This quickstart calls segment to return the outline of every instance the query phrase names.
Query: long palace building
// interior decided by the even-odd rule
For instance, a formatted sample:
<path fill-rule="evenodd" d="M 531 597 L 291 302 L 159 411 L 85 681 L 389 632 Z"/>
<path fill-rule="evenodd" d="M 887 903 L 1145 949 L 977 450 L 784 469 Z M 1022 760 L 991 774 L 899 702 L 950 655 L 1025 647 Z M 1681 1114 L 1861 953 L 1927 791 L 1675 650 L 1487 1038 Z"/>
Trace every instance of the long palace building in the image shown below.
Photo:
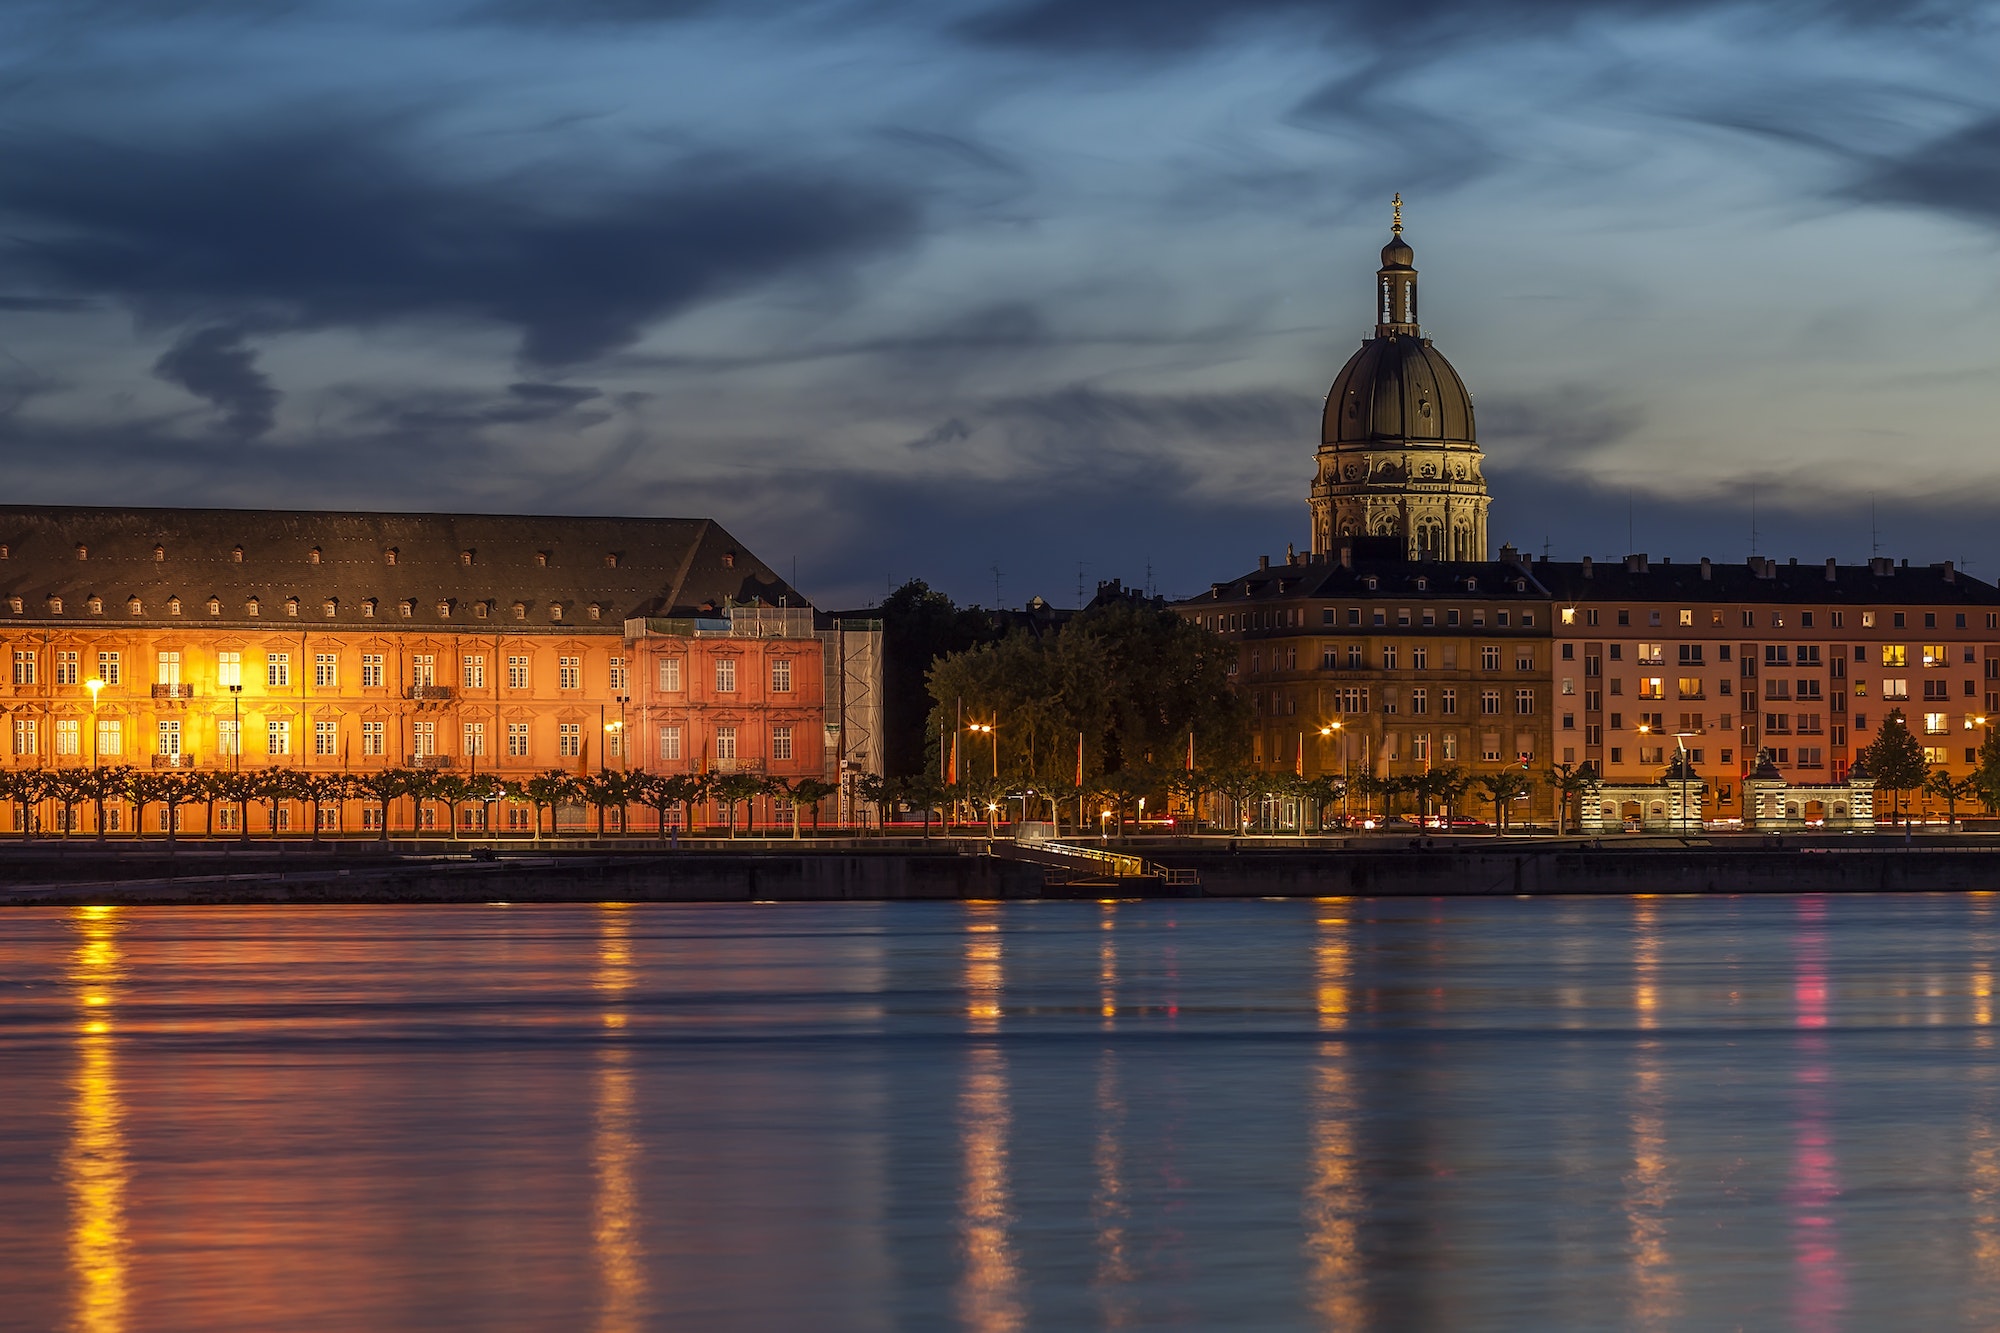
<path fill-rule="evenodd" d="M 550 770 L 748 771 L 839 782 L 846 803 L 851 777 L 880 770 L 880 623 L 822 615 L 713 520 L 8 506 L 0 507 L 0 649 L 9 673 L 0 697 L 6 762 L 18 768 L 108 764 L 208 770 L 276 766 L 356 773 L 398 765 L 524 777 Z M 374 815 L 359 802 L 347 829 Z M 508 810 L 508 822 L 525 828 L 526 809 Z"/>
<path fill-rule="evenodd" d="M 1539 777 L 1558 765 L 1587 766 L 1608 785 L 1650 784 L 1682 761 L 1702 776 L 1709 818 L 1743 819 L 1745 780 L 1780 781 L 1802 788 L 1841 784 L 1890 711 L 1899 711 L 1933 767 L 1962 778 L 1973 770 L 1989 719 L 2000 725 L 2000 590 L 1945 563 L 1918 567 L 1879 558 L 1860 565 L 1772 560 L 1670 562 L 1635 553 L 1610 562 L 1528 560 L 1510 547 L 1487 559 L 1487 496 L 1470 392 L 1416 321 L 1417 272 L 1399 212 L 1376 278 L 1375 331 L 1336 373 L 1327 396 L 1309 505 L 1311 548 L 1230 576 L 1175 609 L 1238 644 L 1237 679 L 1253 705 L 1253 762 L 1270 770 L 1391 777 L 1452 765 L 1477 776 L 1514 766 Z M 1552 798 L 1544 785 L 1533 809 L 1547 819 Z"/>

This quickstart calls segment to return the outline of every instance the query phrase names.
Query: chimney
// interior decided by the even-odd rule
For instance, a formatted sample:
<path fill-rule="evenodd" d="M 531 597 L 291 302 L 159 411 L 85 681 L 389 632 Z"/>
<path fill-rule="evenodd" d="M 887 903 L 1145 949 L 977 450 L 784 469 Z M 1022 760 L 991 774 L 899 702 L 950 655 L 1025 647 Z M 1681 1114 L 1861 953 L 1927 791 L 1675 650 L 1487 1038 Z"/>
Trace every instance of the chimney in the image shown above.
<path fill-rule="evenodd" d="M 1837 568 L 1835 558 L 1826 558 L 1824 578 L 1829 583 L 1837 582 Z"/>
<path fill-rule="evenodd" d="M 1706 557 L 1702 557 L 1700 563 L 1700 575 L 1703 581 L 1712 581 L 1712 566 L 1710 558 Z"/>
<path fill-rule="evenodd" d="M 1502 546 L 1499 557 L 1501 563 L 1518 566 L 1520 562 L 1519 551 L 1510 543 Z"/>
<path fill-rule="evenodd" d="M 1588 580 L 1593 578 L 1593 562 L 1590 556 L 1584 556 L 1581 562 L 1581 578 Z"/>
<path fill-rule="evenodd" d="M 1870 557 L 1870 572 L 1873 577 L 1887 577 L 1892 575 L 1894 570 L 1894 564 L 1892 559 L 1883 557 Z"/>
<path fill-rule="evenodd" d="M 1755 577 L 1766 580 L 1775 579 L 1777 566 L 1774 558 L 1766 557 L 1752 557 L 1752 566 Z"/>
<path fill-rule="evenodd" d="M 1647 572 L 1648 566 L 1647 556 L 1643 553 L 1629 554 L 1625 557 L 1625 568 L 1628 573 L 1637 574 L 1643 574 Z"/>
<path fill-rule="evenodd" d="M 1339 548 L 1340 564 L 1343 569 L 1351 569 L 1353 565 L 1353 548 L 1351 543 L 1345 543 Z"/>
<path fill-rule="evenodd" d="M 1286 562 L 1287 566 L 1292 566 L 1297 564 L 1295 544 L 1288 542 L 1287 549 Z"/>
<path fill-rule="evenodd" d="M 1260 571 L 1267 571 L 1270 566 L 1270 557 L 1267 555 L 1260 555 L 1259 560 L 1259 567 Z"/>
<path fill-rule="evenodd" d="M 1947 560 L 1942 565 L 1943 579 L 1947 584 L 1955 583 L 1955 565 L 1953 561 Z"/>
<path fill-rule="evenodd" d="M 1790 567 L 1795 567 L 1798 565 L 1798 561 L 1796 557 L 1789 558 Z"/>
<path fill-rule="evenodd" d="M 1907 570 L 1909 562 L 1907 556 L 1901 560 L 1901 567 Z"/>

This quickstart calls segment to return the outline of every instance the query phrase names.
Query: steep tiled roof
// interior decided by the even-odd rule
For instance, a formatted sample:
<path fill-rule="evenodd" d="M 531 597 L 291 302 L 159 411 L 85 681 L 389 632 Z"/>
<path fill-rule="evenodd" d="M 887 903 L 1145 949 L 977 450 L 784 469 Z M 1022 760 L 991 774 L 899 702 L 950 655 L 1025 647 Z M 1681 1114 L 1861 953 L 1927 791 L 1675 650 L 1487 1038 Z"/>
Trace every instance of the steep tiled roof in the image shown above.
<path fill-rule="evenodd" d="M 1315 557 L 1293 563 L 1269 565 L 1214 585 L 1210 593 L 1184 600 L 1176 605 L 1194 607 L 1215 602 L 1300 597 L 1386 597 L 1439 600 L 1477 598 L 1549 600 L 1549 594 L 1533 574 L 1519 565 L 1502 561 L 1470 562 L 1416 561 L 1401 559 L 1355 559 L 1350 565 Z"/>
<path fill-rule="evenodd" d="M 1675 563 L 1653 560 L 1589 562 L 1568 562 L 1534 561 L 1530 567 L 1535 578 L 1548 587 L 1558 601 L 1793 603 L 1844 606 L 1893 605 L 1897 604 L 2000 606 L 2000 590 L 1946 564 L 1911 566 L 1880 559 L 1865 565 L 1836 565 L 1829 580 L 1827 565 L 1763 560 L 1725 564 Z"/>
<path fill-rule="evenodd" d="M 713 520 L 685 519 L 43 506 L 0 506 L 0 623 L 261 624 L 292 619 L 287 604 L 296 598 L 298 622 L 360 623 L 371 601 L 374 621 L 427 626 L 501 623 L 514 629 L 615 630 L 629 617 L 684 615 L 754 601 L 803 607 L 805 600 Z M 90 612 L 92 598 L 102 599 L 101 615 Z"/>

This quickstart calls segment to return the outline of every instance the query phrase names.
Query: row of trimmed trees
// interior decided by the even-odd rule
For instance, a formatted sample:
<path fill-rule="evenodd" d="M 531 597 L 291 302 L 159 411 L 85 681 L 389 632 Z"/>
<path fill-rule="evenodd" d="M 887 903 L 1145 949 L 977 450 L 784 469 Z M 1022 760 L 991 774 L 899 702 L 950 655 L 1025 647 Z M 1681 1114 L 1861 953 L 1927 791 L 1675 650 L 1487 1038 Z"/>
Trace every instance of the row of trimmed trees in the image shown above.
<path fill-rule="evenodd" d="M 598 835 L 603 836 L 615 810 L 618 832 L 625 832 L 628 812 L 634 805 L 656 812 L 659 837 L 668 837 L 672 811 L 701 811 L 711 800 L 724 808 L 727 830 L 734 837 L 738 807 L 745 807 L 754 832 L 756 799 L 777 796 L 791 801 L 795 834 L 801 809 L 808 809 L 817 831 L 820 803 L 839 790 L 833 783 L 810 777 L 789 779 L 749 773 L 650 774 L 642 770 L 579 775 L 555 769 L 527 779 L 504 780 L 492 774 L 462 775 L 432 769 L 392 768 L 361 774 L 314 773 L 280 767 L 236 772 L 184 772 L 110 767 L 0 770 L 0 800 L 16 806 L 21 838 L 33 836 L 33 811 L 50 802 L 60 808 L 59 828 L 66 838 L 76 827 L 80 809 L 95 806 L 97 837 L 106 837 L 105 804 L 126 799 L 137 809 L 136 833 L 143 833 L 145 812 L 158 806 L 169 841 L 178 836 L 178 811 L 188 806 L 206 806 L 206 828 L 213 833 L 218 805 L 236 809 L 238 837 L 249 838 L 249 806 L 260 803 L 269 807 L 268 830 L 277 833 L 279 806 L 292 801 L 309 806 L 312 840 L 321 838 L 321 809 L 352 800 L 370 801 L 380 810 L 379 837 L 388 839 L 390 803 L 407 798 L 419 812 L 428 804 L 445 806 L 449 836 L 459 837 L 462 811 L 469 806 L 484 806 L 486 827 L 491 827 L 491 806 L 505 799 L 532 807 L 534 836 L 542 835 L 546 810 L 552 834 L 556 809 L 577 804 L 595 807 Z"/>

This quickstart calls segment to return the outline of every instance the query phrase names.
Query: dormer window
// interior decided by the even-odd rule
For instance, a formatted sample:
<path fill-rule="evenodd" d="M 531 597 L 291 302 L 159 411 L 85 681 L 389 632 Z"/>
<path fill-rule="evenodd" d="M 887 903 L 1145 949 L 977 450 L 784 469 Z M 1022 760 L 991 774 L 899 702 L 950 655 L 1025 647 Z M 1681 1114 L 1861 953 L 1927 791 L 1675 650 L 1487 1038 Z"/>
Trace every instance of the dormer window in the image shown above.
<path fill-rule="evenodd" d="M 86 606 L 90 614 L 99 615 L 103 614 L 103 601 L 101 597 L 93 596 L 87 600 Z"/>
<path fill-rule="evenodd" d="M 518 621 L 525 620 L 527 607 L 524 602 L 517 601 L 513 605 L 514 618 Z"/>
<path fill-rule="evenodd" d="M 217 598 L 211 597 L 208 601 L 207 605 L 208 613 L 212 616 L 219 616 L 221 612 L 221 601 Z"/>
<path fill-rule="evenodd" d="M 460 552 L 460 558 L 462 566 L 470 567 L 474 561 L 474 550 L 467 549 Z"/>
<path fill-rule="evenodd" d="M 725 569 L 729 569 L 734 567 L 736 559 L 736 553 L 733 551 L 726 551 L 722 557 L 722 564 Z"/>
<path fill-rule="evenodd" d="M 1418 591 L 1427 591 L 1428 585 L 1427 577 L 1417 577 L 1415 585 Z"/>
<path fill-rule="evenodd" d="M 332 599 L 328 599 L 323 602 L 323 616 L 329 619 L 334 618 L 337 613 L 337 602 Z"/>
<path fill-rule="evenodd" d="M 474 603 L 474 611 L 475 617 L 482 620 L 488 618 L 490 607 L 490 603 L 483 600 Z"/>
<path fill-rule="evenodd" d="M 63 613 L 63 600 L 58 596 L 51 596 L 48 600 L 48 605 L 50 614 L 59 615 Z"/>
<path fill-rule="evenodd" d="M 414 610 L 415 603 L 413 599 L 405 599 L 399 603 L 402 618 L 413 618 Z"/>
<path fill-rule="evenodd" d="M 253 597 L 247 600 L 246 609 L 248 617 L 257 618 L 260 613 L 260 603 L 259 598 Z"/>
<path fill-rule="evenodd" d="M 615 553 L 606 553 L 603 559 L 604 567 L 609 568 L 617 568 L 619 563 L 619 556 Z"/>
<path fill-rule="evenodd" d="M 385 563 L 390 566 L 397 565 L 398 552 L 398 548 L 388 548 L 384 553 Z"/>
<path fill-rule="evenodd" d="M 535 562 L 538 567 L 546 567 L 549 562 L 549 552 L 545 551 L 537 551 L 535 558 Z"/>
<path fill-rule="evenodd" d="M 1369 591 L 1376 591 L 1378 586 L 1378 580 L 1375 576 L 1370 576 L 1365 579 L 1365 588 Z"/>
<path fill-rule="evenodd" d="M 440 619 L 448 619 L 451 613 L 451 604 L 449 600 L 440 600 L 437 604 L 437 614 Z"/>
<path fill-rule="evenodd" d="M 363 618 L 375 618 L 377 607 L 377 599 L 370 598 L 364 600 L 361 604 Z"/>
<path fill-rule="evenodd" d="M 563 617 L 563 609 L 560 603 L 551 603 L 550 608 L 551 621 L 561 621 Z"/>
<path fill-rule="evenodd" d="M 157 562 L 164 562 L 166 556 L 165 547 L 157 543 L 153 549 L 153 559 Z"/>
<path fill-rule="evenodd" d="M 315 546 L 309 551 L 308 556 L 309 563 L 313 565 L 317 565 L 321 563 L 322 557 L 322 548 Z"/>
<path fill-rule="evenodd" d="M 177 597 L 173 597 L 168 600 L 168 614 L 173 617 L 177 617 L 182 615 L 182 601 Z"/>
<path fill-rule="evenodd" d="M 87 545 L 80 543 L 75 546 L 76 557 L 80 561 L 88 560 L 88 550 Z"/>
<path fill-rule="evenodd" d="M 244 559 L 244 548 L 240 545 L 232 547 L 232 553 L 231 558 L 233 563 L 243 563 Z"/>
<path fill-rule="evenodd" d="M 143 611 L 143 606 L 142 599 L 137 597 L 133 597 L 128 600 L 128 613 L 134 616 L 142 615 Z"/>
<path fill-rule="evenodd" d="M 11 546 L 8 544 L 0 544 L 0 560 L 11 559 Z"/>
<path fill-rule="evenodd" d="M 1466 588 L 1468 592 L 1476 592 L 1478 588 L 1477 578 L 1473 577 L 1468 577 L 1466 581 Z"/>
<path fill-rule="evenodd" d="M 588 618 L 592 621 L 597 621 L 601 619 L 601 609 L 600 605 L 596 603 L 591 603 L 588 608 Z"/>
<path fill-rule="evenodd" d="M 8 601 L 9 611 L 14 614 L 21 614 L 23 611 L 23 599 L 18 596 L 9 596 Z"/>
<path fill-rule="evenodd" d="M 296 618 L 299 613 L 299 600 L 295 597 L 290 597 L 286 599 L 286 615 L 291 618 Z"/>

